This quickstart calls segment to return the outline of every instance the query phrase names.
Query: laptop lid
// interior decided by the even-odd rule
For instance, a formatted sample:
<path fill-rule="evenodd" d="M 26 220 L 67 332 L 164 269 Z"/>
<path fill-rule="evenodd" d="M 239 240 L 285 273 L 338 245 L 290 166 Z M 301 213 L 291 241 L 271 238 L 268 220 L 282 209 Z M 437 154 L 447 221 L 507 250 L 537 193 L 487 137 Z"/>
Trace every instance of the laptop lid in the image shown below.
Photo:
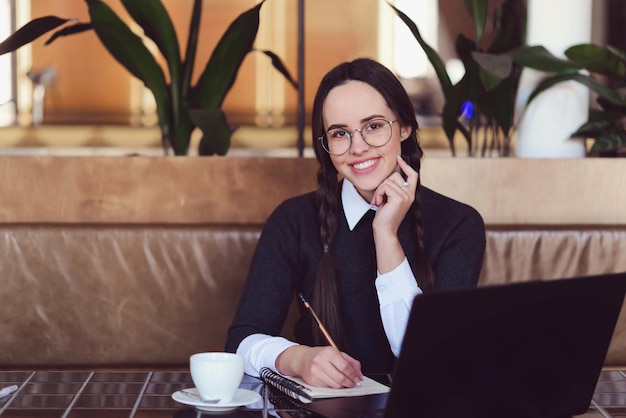
<path fill-rule="evenodd" d="M 567 279 L 528 282 L 479 288 L 473 290 L 440 292 L 417 297 L 414 302 L 400 356 L 396 365 L 386 410 L 385 417 L 398 417 L 408 410 L 417 411 L 415 416 L 434 417 L 479 417 L 502 416 L 504 410 L 507 417 L 566 417 L 587 412 L 623 304 L 626 287 L 626 273 Z"/>
<path fill-rule="evenodd" d="M 624 300 L 626 288 L 626 273 L 544 281 L 535 281 L 462 290 L 441 291 L 418 296 L 414 300 L 401 352 L 394 371 L 391 392 L 362 399 L 340 398 L 316 401 L 305 406 L 310 411 L 331 418 L 383 416 L 387 418 L 408 416 L 425 417 L 566 417 L 587 412 Z"/>

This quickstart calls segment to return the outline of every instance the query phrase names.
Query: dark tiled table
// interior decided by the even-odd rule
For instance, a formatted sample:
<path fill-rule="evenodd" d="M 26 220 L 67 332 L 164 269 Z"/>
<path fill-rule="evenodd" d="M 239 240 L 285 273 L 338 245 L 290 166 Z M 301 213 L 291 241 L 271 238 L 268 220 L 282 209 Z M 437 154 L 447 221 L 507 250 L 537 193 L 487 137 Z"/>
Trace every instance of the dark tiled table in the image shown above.
<path fill-rule="evenodd" d="M 626 370 L 603 371 L 600 376 L 599 380 L 596 387 L 591 406 L 595 406 L 600 412 L 606 413 L 602 416 L 617 417 L 626 417 Z"/>
<path fill-rule="evenodd" d="M 19 389 L 10 396 L 0 400 L 0 417 L 65 418 L 100 417 L 115 418 L 119 417 L 152 418 L 166 417 L 183 418 L 216 417 L 215 413 L 202 413 L 191 407 L 177 403 L 171 397 L 172 392 L 194 386 L 187 370 L 149 371 L 107 370 L 90 371 L 74 370 L 64 371 L 44 370 L 40 371 L 0 371 L 0 387 L 16 384 Z M 606 371 L 601 374 L 590 410 L 584 417 L 626 417 L 626 371 Z M 263 401 L 222 415 L 230 418 L 279 416 L 284 417 L 314 417 L 309 413 L 299 410 L 288 398 L 269 394 L 264 391 L 262 383 L 257 379 L 246 376 L 240 387 L 261 392 Z"/>

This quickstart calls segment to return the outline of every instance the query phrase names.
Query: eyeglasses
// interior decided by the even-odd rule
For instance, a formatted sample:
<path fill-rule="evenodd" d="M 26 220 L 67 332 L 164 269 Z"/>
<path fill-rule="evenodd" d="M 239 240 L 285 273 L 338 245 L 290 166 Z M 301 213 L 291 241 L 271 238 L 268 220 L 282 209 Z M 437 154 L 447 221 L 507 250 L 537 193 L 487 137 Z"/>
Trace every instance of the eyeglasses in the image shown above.
<path fill-rule="evenodd" d="M 359 132 L 363 140 L 371 147 L 381 147 L 388 143 L 392 136 L 392 124 L 398 120 L 390 121 L 380 119 L 373 119 L 367 122 L 359 129 L 350 130 L 346 128 L 339 128 L 329 129 L 324 136 L 318 138 L 325 150 L 332 155 L 341 155 L 345 153 L 350 149 L 355 131 Z"/>

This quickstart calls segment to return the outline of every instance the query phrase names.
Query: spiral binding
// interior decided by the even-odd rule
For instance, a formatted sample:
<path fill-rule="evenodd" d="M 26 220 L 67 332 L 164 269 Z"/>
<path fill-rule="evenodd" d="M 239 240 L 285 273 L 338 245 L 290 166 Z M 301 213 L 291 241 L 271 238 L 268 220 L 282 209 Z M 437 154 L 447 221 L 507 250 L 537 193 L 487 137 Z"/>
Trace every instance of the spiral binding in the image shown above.
<path fill-rule="evenodd" d="M 265 367 L 260 370 L 260 378 L 268 385 L 274 388 L 280 392 L 294 399 L 296 399 L 306 403 L 310 402 L 314 399 L 307 392 L 307 388 L 294 381 L 283 376 L 266 367 Z"/>

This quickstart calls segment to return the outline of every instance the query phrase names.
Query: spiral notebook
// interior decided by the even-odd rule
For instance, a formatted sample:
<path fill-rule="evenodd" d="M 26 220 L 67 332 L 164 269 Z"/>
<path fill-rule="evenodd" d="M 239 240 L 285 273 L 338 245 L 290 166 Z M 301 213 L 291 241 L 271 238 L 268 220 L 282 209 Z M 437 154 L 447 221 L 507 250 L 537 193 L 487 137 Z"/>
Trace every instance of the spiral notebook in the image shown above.
<path fill-rule="evenodd" d="M 352 388 L 346 388 L 338 389 L 312 386 L 306 383 L 299 377 L 286 377 L 268 368 L 263 368 L 260 372 L 260 378 L 268 385 L 282 393 L 304 403 L 310 403 L 315 399 L 360 396 L 385 393 L 389 392 L 390 388 L 368 377 L 364 377 L 364 379 L 359 385 Z"/>

